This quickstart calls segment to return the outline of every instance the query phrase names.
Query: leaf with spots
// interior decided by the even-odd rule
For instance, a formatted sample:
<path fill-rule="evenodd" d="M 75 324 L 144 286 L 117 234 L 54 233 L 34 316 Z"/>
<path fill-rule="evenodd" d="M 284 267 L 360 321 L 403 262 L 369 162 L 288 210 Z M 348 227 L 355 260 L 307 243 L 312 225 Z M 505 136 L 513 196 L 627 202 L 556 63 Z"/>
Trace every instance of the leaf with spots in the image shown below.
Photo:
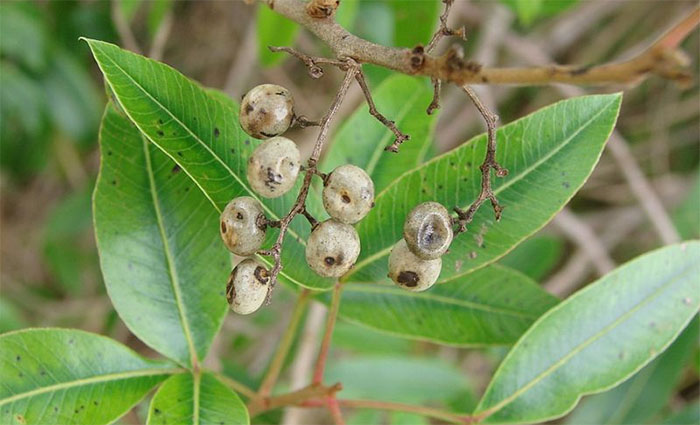
<path fill-rule="evenodd" d="M 371 92 L 378 110 L 389 119 L 395 121 L 398 128 L 406 134 L 410 135 L 411 139 L 402 144 L 399 154 L 384 151 L 384 148 L 394 141 L 394 134 L 368 113 L 368 106 L 363 103 L 341 127 L 333 139 L 331 146 L 321 164 L 321 170 L 328 172 L 338 166 L 349 163 L 364 168 L 373 180 L 376 194 L 406 171 L 416 167 L 423 162 L 433 141 L 437 114 L 427 115 L 426 109 L 432 98 L 432 91 L 425 81 L 402 75 L 396 75 L 387 79 Z"/>
<path fill-rule="evenodd" d="M 220 381 L 212 373 L 204 372 L 199 375 L 185 374 L 173 376 L 162 384 L 151 401 L 147 421 L 147 425 L 185 424 L 202 425 L 246 425 L 250 423 L 249 417 L 246 407 L 237 394 Z"/>
<path fill-rule="evenodd" d="M 347 284 L 343 291 L 339 314 L 343 319 L 385 332 L 404 337 L 457 346 L 505 345 L 514 343 L 536 319 L 557 303 L 557 299 L 547 293 L 525 275 L 498 265 L 492 265 L 457 280 L 434 286 L 430 290 L 422 292 L 410 292 L 392 285 Z"/>
<path fill-rule="evenodd" d="M 101 167 L 94 196 L 94 215 L 97 244 L 106 287 L 115 309 L 132 332 L 148 345 L 185 366 L 194 365 L 203 359 L 224 318 L 227 308 L 224 292 L 231 266 L 229 256 L 218 235 L 218 215 L 204 196 L 174 162 L 152 144 L 147 142 L 130 122 L 109 104 L 104 115 L 100 136 L 101 152 Z"/>
<path fill-rule="evenodd" d="M 77 330 L 57 329 L 29 329 L 0 335 L 0 424 L 105 424 L 113 422 L 127 412 L 145 396 L 154 386 L 172 374 L 183 372 L 170 363 L 145 359 L 121 344 L 105 337 Z"/>
<path fill-rule="evenodd" d="M 455 238 L 448 253 L 442 257 L 444 264 L 439 282 L 456 279 L 497 260 L 547 223 L 572 197 L 590 175 L 614 126 L 621 102 L 621 94 L 587 96 L 561 101 L 498 129 L 497 160 L 510 171 L 506 178 L 492 178 L 494 192 L 505 209 L 501 220 L 496 223 L 493 211 L 487 203 L 482 206 L 468 227 L 468 232 Z M 387 258 L 392 247 L 402 236 L 404 221 L 411 209 L 421 202 L 436 201 L 451 209 L 455 207 L 467 208 L 477 197 L 481 186 L 480 165 L 484 158 L 486 143 L 486 135 L 481 135 L 450 151 L 406 172 L 376 195 L 376 205 L 357 227 L 362 243 L 362 252 L 353 273 L 345 280 L 361 282 L 376 282 L 387 278 Z"/>
<path fill-rule="evenodd" d="M 582 395 L 600 392 L 615 386 L 638 371 L 667 348 L 700 309 L 700 264 L 697 260 L 700 256 L 700 242 L 695 241 L 663 248 L 634 259 L 578 292 L 549 311 L 535 322 L 513 347 L 499 367 L 474 413 L 484 423 L 540 423 L 564 415 L 574 407 Z"/>
<path fill-rule="evenodd" d="M 252 152 L 260 143 L 243 132 L 238 123 L 238 105 L 213 91 L 205 89 L 169 66 L 121 49 L 115 45 L 95 40 L 86 40 L 120 109 L 147 139 L 168 155 L 205 195 L 219 214 L 230 200 L 239 196 L 251 196 L 260 200 L 269 219 L 277 220 L 289 211 L 299 191 L 302 178 L 298 179 L 297 186 L 283 196 L 275 199 L 261 199 L 251 188 L 246 179 L 247 161 Z M 303 217 L 298 217 L 292 223 L 286 237 L 282 258 L 285 267 L 280 276 L 281 280 L 314 289 L 331 289 L 333 281 L 316 275 L 304 262 L 304 242 L 310 232 L 310 227 Z M 278 232 L 272 228 L 267 234 L 266 246 L 270 248 Z M 271 264 L 270 257 L 260 257 L 261 261 Z M 312 192 L 309 197 L 318 196 Z"/>

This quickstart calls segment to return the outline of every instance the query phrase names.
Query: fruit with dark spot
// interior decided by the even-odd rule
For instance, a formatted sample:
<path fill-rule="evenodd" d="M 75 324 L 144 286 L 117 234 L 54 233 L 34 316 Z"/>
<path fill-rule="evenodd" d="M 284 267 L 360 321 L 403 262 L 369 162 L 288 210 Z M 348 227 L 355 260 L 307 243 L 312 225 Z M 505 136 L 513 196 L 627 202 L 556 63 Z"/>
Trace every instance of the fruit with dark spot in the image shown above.
<path fill-rule="evenodd" d="M 243 256 L 249 256 L 254 254 L 262 245 L 265 239 L 266 227 L 266 220 L 262 206 L 259 201 L 251 197 L 243 196 L 234 199 L 227 204 L 220 217 L 220 234 L 227 248 L 236 255 Z"/>
<path fill-rule="evenodd" d="M 300 170 L 301 160 L 300 153 L 295 143 L 287 138 L 279 136 L 265 141 L 254 150 L 248 161 L 247 175 L 248 181 L 254 191 L 266 198 L 275 198 L 283 195 L 293 187 Z"/>
<path fill-rule="evenodd" d="M 437 202 L 425 202 L 416 206 L 407 216 L 404 224 L 403 235 L 410 251 L 421 259 L 428 260 L 436 259 L 443 255 L 448 249 L 453 239 L 452 221 L 446 208 Z"/>
<path fill-rule="evenodd" d="M 354 224 L 366 216 L 372 207 L 374 199 L 374 185 L 369 175 L 362 168 L 348 164 L 337 167 L 329 174 L 325 181 L 322 195 L 324 207 L 331 217 L 346 224 Z"/>
<path fill-rule="evenodd" d="M 329 219 L 319 224 L 312 232 L 308 239 L 306 247 L 306 260 L 310 267 L 318 274 L 325 277 L 340 277 L 351 269 L 360 253 L 360 242 L 358 234 L 352 226 L 333 219 Z"/>
<path fill-rule="evenodd" d="M 420 258 L 411 252 L 407 245 L 405 240 L 401 239 L 393 248 L 389 257 L 389 272 L 388 277 L 392 279 L 397 285 L 405 289 L 418 292 L 426 290 L 432 286 L 437 280 L 440 274 L 442 263 L 441 258 L 426 260 Z"/>
<path fill-rule="evenodd" d="M 226 291 L 226 296 L 232 310 L 237 313 L 243 315 L 252 313 L 258 310 L 264 302 L 267 296 L 270 286 L 270 278 L 268 270 L 256 260 L 249 258 L 240 262 L 233 270 L 228 281 Z"/>
<path fill-rule="evenodd" d="M 294 115 L 292 97 L 288 90 L 283 87 L 272 84 L 263 84 L 253 88 L 242 98 L 239 114 L 239 119 L 242 129 L 251 136 L 260 139 L 265 139 L 283 134 L 290 126 Z"/>

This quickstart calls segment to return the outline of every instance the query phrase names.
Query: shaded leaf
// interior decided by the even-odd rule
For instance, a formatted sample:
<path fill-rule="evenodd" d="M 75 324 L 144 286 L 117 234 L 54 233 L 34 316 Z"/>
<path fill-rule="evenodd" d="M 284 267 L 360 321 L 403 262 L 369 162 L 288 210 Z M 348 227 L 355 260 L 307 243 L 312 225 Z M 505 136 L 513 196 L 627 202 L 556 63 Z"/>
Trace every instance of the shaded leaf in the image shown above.
<path fill-rule="evenodd" d="M 438 1 L 393 0 L 387 1 L 394 11 L 395 18 L 394 35 L 394 46 L 401 47 L 412 48 L 418 45 L 427 45 L 438 26 L 438 16 L 442 7 L 442 2 Z"/>
<path fill-rule="evenodd" d="M 505 266 L 512 268 L 521 272 L 538 282 L 550 273 L 559 262 L 564 254 L 564 242 L 559 238 L 551 236 L 537 236 L 526 240 L 500 260 L 499 263 Z"/>
<path fill-rule="evenodd" d="M 700 242 L 691 242 L 660 249 L 642 256 L 624 265 L 575 294 L 542 316 L 521 338 L 501 363 L 474 414 L 486 423 L 522 423 L 539 422 L 562 416 L 573 408 L 582 395 L 599 392 L 612 387 L 631 376 L 665 350 L 697 312 L 700 305 L 700 264 L 696 261 L 700 253 Z"/>
<path fill-rule="evenodd" d="M 495 265 L 479 270 L 457 280 L 435 286 L 424 292 L 410 292 L 392 285 L 346 284 L 342 294 L 339 314 L 344 319 L 399 336 L 453 345 L 467 346 L 476 345 L 498 345 L 514 343 L 537 318 L 557 303 L 557 299 L 546 292 L 524 275 L 501 266 Z"/>
<path fill-rule="evenodd" d="M 237 394 L 230 389 L 210 373 L 206 372 L 197 377 L 190 374 L 182 374 L 173 376 L 163 383 L 151 402 L 149 410 L 147 424 L 152 425 L 163 424 L 174 424 L 217 425 L 226 424 L 237 425 L 250 423 L 246 407 Z"/>
<path fill-rule="evenodd" d="M 460 371 L 440 360 L 402 356 L 380 356 L 378 357 L 356 357 L 333 363 L 328 365 L 327 375 L 329 382 L 343 382 L 343 396 L 352 399 L 376 399 L 395 402 L 416 403 L 431 401 L 447 401 L 457 394 L 471 387 Z"/>
<path fill-rule="evenodd" d="M 56 329 L 29 329 L 0 336 L 0 375 L 2 379 L 0 386 L 0 423 L 53 424 L 106 424 L 112 422 L 124 414 L 150 391 L 153 387 L 171 374 L 181 372 L 171 364 L 145 359 L 126 347 L 108 338 L 78 330 Z"/>
<path fill-rule="evenodd" d="M 399 155 L 383 150 L 395 140 L 394 134 L 369 113 L 367 105 L 363 103 L 342 126 L 334 137 L 331 146 L 322 162 L 321 169 L 329 172 L 337 166 L 350 163 L 365 169 L 372 178 L 375 185 L 375 193 L 379 192 L 406 171 L 419 165 L 425 160 L 426 154 L 433 140 L 437 114 L 427 115 L 426 108 L 432 98 L 432 91 L 424 81 L 403 75 L 395 75 L 383 81 L 372 93 L 377 108 L 384 116 L 396 122 L 397 127 L 406 134 L 410 135 L 411 139 L 403 144 Z"/>
<path fill-rule="evenodd" d="M 238 121 L 238 108 L 231 100 L 225 101 L 224 95 L 212 96 L 210 90 L 206 90 L 168 66 L 121 49 L 112 44 L 86 39 L 119 105 L 129 118 L 148 139 L 170 156 L 195 183 L 219 212 L 232 199 L 239 196 L 251 196 L 261 201 L 269 219 L 276 220 L 289 211 L 297 195 L 302 179 L 298 179 L 297 186 L 284 196 L 273 199 L 260 199 L 249 186 L 246 178 L 247 160 L 253 150 L 260 142 L 247 136 L 240 128 Z M 292 223 L 286 237 L 282 257 L 284 267 L 280 276 L 282 280 L 314 289 L 331 289 L 334 280 L 319 277 L 305 263 L 304 242 L 310 231 L 310 227 L 303 217 L 297 217 Z M 265 246 L 271 246 L 277 231 L 270 229 Z M 270 263 L 269 257 L 261 257 L 262 261 Z M 310 198 L 317 195 L 312 191 Z"/>
<path fill-rule="evenodd" d="M 496 260 L 547 223 L 569 200 L 589 176 L 615 123 L 621 100 L 620 94 L 579 97 L 559 102 L 498 129 L 497 160 L 511 172 L 504 178 L 493 178 L 493 189 L 505 209 L 501 221 L 495 222 L 492 209 L 486 204 L 478 211 L 467 233 L 455 238 L 448 253 L 443 258 L 443 268 L 439 281 L 454 280 Z M 478 195 L 481 183 L 479 167 L 484 157 L 486 137 L 482 135 L 405 173 L 382 191 L 376 195 L 376 205 L 365 219 L 356 226 L 362 242 L 362 251 L 353 272 L 346 281 L 372 282 L 386 279 L 388 254 L 393 246 L 402 236 L 405 217 L 414 206 L 425 201 L 438 201 L 450 209 L 455 206 L 466 208 Z"/>
<path fill-rule="evenodd" d="M 223 295 L 230 266 L 229 256 L 218 236 L 218 215 L 188 177 L 178 169 L 175 163 L 152 144 L 147 142 L 130 122 L 108 105 L 103 121 L 100 135 L 101 151 L 101 168 L 94 197 L 94 207 L 96 236 L 105 283 L 115 308 L 131 331 L 151 347 L 184 365 L 192 365 L 204 357 L 227 311 L 227 304 Z"/>

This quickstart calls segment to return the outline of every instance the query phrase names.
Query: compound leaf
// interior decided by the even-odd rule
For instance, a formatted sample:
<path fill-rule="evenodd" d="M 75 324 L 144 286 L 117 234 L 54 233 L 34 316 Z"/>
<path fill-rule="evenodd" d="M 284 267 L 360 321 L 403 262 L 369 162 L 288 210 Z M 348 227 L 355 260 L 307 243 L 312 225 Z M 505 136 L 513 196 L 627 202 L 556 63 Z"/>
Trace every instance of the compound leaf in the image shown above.
<path fill-rule="evenodd" d="M 170 363 L 145 359 L 126 347 L 108 338 L 78 330 L 58 329 L 29 329 L 0 335 L 0 424 L 106 424 L 112 422 L 124 414 L 137 403 L 158 383 L 164 380 L 171 374 L 181 372 Z"/>
<path fill-rule="evenodd" d="M 700 264 L 697 260 L 700 255 L 700 242 L 695 241 L 666 247 L 644 255 L 624 265 L 580 291 L 543 315 L 520 339 L 501 363 L 474 414 L 485 423 L 521 423 L 542 422 L 564 415 L 573 408 L 582 395 L 599 392 L 615 386 L 635 373 L 667 348 L 697 312 L 700 305 Z"/>

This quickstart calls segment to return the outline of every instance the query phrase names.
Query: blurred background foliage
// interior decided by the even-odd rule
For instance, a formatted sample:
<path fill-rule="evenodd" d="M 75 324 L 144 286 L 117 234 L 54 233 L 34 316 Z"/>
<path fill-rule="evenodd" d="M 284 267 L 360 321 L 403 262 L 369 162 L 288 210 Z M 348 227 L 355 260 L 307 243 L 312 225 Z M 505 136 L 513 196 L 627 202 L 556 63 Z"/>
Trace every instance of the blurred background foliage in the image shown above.
<path fill-rule="evenodd" d="M 331 54 L 313 36 L 268 9 L 238 1 L 124 0 L 120 1 L 0 1 L 0 187 L 2 194 L 0 225 L 0 332 L 31 326 L 75 327 L 109 335 L 148 355 L 151 351 L 130 334 L 113 310 L 102 285 L 92 229 L 91 194 L 99 166 L 96 135 L 106 96 L 96 68 L 80 35 L 126 45 L 131 36 L 143 52 L 156 56 L 203 84 L 222 89 L 236 99 L 256 83 L 274 82 L 290 88 L 305 116 L 319 116 L 334 95 L 340 75 L 330 68 L 322 80 L 311 80 L 302 64 L 282 54 L 271 54 L 267 45 L 291 45 L 316 56 Z M 691 1 L 619 1 L 529 0 L 475 1 L 458 0 L 450 21 L 467 27 L 468 41 L 463 43 L 467 56 L 491 65 L 509 66 L 524 64 L 524 56 L 546 53 L 559 63 L 596 64 L 637 53 L 697 2 Z M 341 321 L 334 335 L 329 376 L 344 382 L 343 396 L 412 402 L 469 412 L 507 348 L 463 349 L 401 339 Z M 652 188 L 662 201 L 683 239 L 700 237 L 700 182 L 698 163 L 700 100 L 697 86 L 683 90 L 670 83 L 653 78 L 626 92 L 618 127 Z M 700 415 L 698 373 L 700 358 L 696 321 L 666 353 L 618 389 L 588 398 L 563 423 L 698 423 Z M 602 242 L 610 258 L 618 264 L 662 244 L 612 155 L 605 153 L 594 174 L 570 205 L 569 211 Z M 229 315 L 207 361 L 210 366 L 255 387 L 264 372 L 291 311 L 295 296 L 289 289 L 279 289 L 273 305 L 248 318 Z M 598 274 L 576 238 L 556 220 L 499 261 L 532 277 L 557 295 L 565 296 L 595 279 Z M 336 19 L 345 27 L 360 36 L 382 44 L 409 47 L 429 41 L 443 7 L 438 1 L 396 0 L 343 0 Z M 445 87 L 433 149 L 437 153 L 449 150 L 482 130 L 482 121 L 457 89 Z M 491 87 L 479 90 L 487 103 L 495 105 L 502 122 L 509 122 L 563 97 L 554 87 Z M 347 419 L 350 424 L 428 424 L 429 420 L 408 414 L 356 411 Z M 345 117 L 363 105 L 360 90 L 352 89 L 340 113 Z M 697 71 L 700 42 L 697 31 L 683 44 Z M 392 72 L 368 65 L 369 84 L 374 88 Z M 297 131 L 291 135 L 308 152 L 314 131 Z M 280 423 L 284 418 L 279 410 L 257 417 L 255 423 Z M 121 423 L 143 423 L 146 409 L 138 407 Z M 619 90 L 615 88 L 586 89 L 592 92 Z"/>

